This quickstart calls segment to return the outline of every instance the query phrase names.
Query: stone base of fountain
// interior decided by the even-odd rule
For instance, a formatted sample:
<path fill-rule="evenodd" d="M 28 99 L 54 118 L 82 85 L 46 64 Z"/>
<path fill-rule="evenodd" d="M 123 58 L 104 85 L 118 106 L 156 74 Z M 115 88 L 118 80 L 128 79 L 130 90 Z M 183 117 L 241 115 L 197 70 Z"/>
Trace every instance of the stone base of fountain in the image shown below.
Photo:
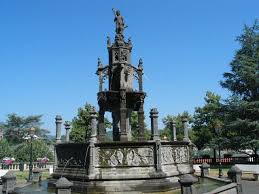
<path fill-rule="evenodd" d="M 185 174 L 192 173 L 193 169 L 191 165 L 191 153 L 190 155 L 191 145 L 187 142 L 165 142 L 158 140 L 159 141 L 145 142 L 121 142 L 99 143 L 88 143 L 82 144 L 70 143 L 58 144 L 56 147 L 58 166 L 49 181 L 49 188 L 54 187 L 57 179 L 63 176 L 73 183 L 72 191 L 79 192 L 88 192 L 92 193 L 97 192 L 130 192 L 135 193 L 173 190 L 179 186 L 178 180 L 180 175 Z"/>

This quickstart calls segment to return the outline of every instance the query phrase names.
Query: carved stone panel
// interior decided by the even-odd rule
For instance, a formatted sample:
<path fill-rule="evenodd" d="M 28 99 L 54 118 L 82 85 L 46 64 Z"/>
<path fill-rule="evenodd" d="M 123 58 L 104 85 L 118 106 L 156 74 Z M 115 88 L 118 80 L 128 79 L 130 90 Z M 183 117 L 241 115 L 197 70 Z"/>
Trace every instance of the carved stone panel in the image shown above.
<path fill-rule="evenodd" d="M 123 167 L 134 166 L 149 166 L 154 165 L 153 147 L 147 147 L 139 148 L 131 147 L 127 147 L 125 148 L 96 148 L 96 167 L 115 167 L 119 166 Z"/>
<path fill-rule="evenodd" d="M 88 154 L 88 150 L 89 150 L 88 144 L 60 144 L 56 146 L 56 155 L 57 153 L 58 166 L 69 167 L 74 167 L 87 168 L 89 162 L 88 159 L 89 159 L 86 155 Z"/>
<path fill-rule="evenodd" d="M 189 151 L 187 146 L 178 146 L 180 147 L 172 146 L 162 146 L 161 151 L 161 155 L 162 165 L 174 164 L 178 164 L 187 163 L 189 160 Z"/>

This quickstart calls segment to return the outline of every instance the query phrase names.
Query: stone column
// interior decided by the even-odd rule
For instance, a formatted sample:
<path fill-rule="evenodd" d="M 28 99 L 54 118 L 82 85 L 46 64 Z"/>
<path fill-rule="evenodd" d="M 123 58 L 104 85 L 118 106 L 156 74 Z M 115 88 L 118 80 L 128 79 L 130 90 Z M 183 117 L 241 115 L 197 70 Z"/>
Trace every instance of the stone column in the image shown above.
<path fill-rule="evenodd" d="M 71 188 L 73 185 L 73 183 L 69 181 L 64 177 L 61 177 L 61 179 L 60 177 L 56 183 L 56 194 L 71 194 Z"/>
<path fill-rule="evenodd" d="M 99 130 L 98 139 L 100 141 L 104 141 L 105 139 L 106 134 L 104 120 L 104 113 L 105 115 L 104 111 L 99 111 L 98 124 L 98 132 Z"/>
<path fill-rule="evenodd" d="M 191 142 L 190 141 L 188 134 L 188 126 L 187 121 L 188 121 L 187 117 L 182 117 L 182 122 L 184 130 L 184 136 L 183 141 L 187 142 Z"/>
<path fill-rule="evenodd" d="M 55 124 L 56 122 L 56 143 L 61 143 L 61 131 L 62 117 L 59 115 L 57 115 L 55 119 L 56 120 Z"/>
<path fill-rule="evenodd" d="M 67 144 L 70 140 L 70 130 L 71 126 L 69 121 L 65 121 L 64 125 L 66 132 L 66 137 L 65 142 L 67 142 Z"/>
<path fill-rule="evenodd" d="M 123 89 L 120 89 L 120 133 L 121 131 L 120 136 L 120 141 L 128 141 L 127 128 L 127 120 L 126 122 L 127 116 L 126 99 L 126 91 L 123 87 Z"/>
<path fill-rule="evenodd" d="M 161 156 L 161 142 L 159 139 L 155 141 L 155 163 L 156 169 L 157 171 L 161 171 L 162 167 Z"/>
<path fill-rule="evenodd" d="M 99 92 L 102 92 L 103 90 L 103 66 L 101 61 L 99 57 L 98 59 L 98 65 L 97 74 L 99 77 Z"/>
<path fill-rule="evenodd" d="M 150 112 L 151 124 L 151 140 L 157 140 L 161 138 L 159 138 L 158 123 L 158 113 L 157 108 L 152 108 Z"/>
<path fill-rule="evenodd" d="M 138 71 L 137 69 L 138 75 L 138 79 L 139 87 L 139 91 L 142 92 L 143 90 L 143 82 L 142 78 L 143 74 L 143 62 L 141 58 L 139 60 Z"/>
<path fill-rule="evenodd" d="M 232 166 L 228 172 L 227 175 L 228 173 L 228 178 L 232 180 L 233 183 L 234 181 L 237 185 L 237 194 L 241 194 L 243 193 L 242 188 L 241 180 L 242 172 L 238 167 L 234 166 Z"/>
<path fill-rule="evenodd" d="M 94 107 L 93 107 L 91 111 L 90 110 L 91 125 L 91 139 L 90 137 L 91 142 L 96 143 L 97 141 L 97 113 Z"/>
<path fill-rule="evenodd" d="M 172 123 L 172 127 L 173 133 L 172 132 L 173 136 L 173 141 L 177 141 L 176 130 L 176 123 L 173 119 Z"/>
<path fill-rule="evenodd" d="M 202 164 L 203 165 L 199 166 L 201 170 L 201 177 L 209 176 L 209 171 L 210 165 L 206 163 L 202 163 Z"/>
<path fill-rule="evenodd" d="M 144 133 L 145 128 L 144 119 L 144 98 L 145 96 L 144 95 L 140 97 L 140 107 L 138 111 L 138 118 L 139 134 L 139 141 L 143 141 L 145 140 Z"/>
<path fill-rule="evenodd" d="M 13 192 L 15 187 L 16 181 L 16 177 L 12 171 L 8 171 L 5 175 L 1 177 L 2 181 L 2 193 L 7 193 L 5 194 L 11 193 Z"/>
<path fill-rule="evenodd" d="M 189 174 L 184 174 L 186 175 L 182 175 L 178 181 L 180 183 L 181 187 L 181 194 L 193 194 L 192 185 L 194 183 L 198 181 L 197 178 L 196 178 Z"/>

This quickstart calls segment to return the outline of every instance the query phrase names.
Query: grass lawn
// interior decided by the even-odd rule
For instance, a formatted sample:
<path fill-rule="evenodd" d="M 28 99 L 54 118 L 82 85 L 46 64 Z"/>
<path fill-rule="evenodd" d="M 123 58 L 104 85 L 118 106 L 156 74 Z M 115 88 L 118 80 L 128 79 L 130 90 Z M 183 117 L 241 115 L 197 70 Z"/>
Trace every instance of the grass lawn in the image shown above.
<path fill-rule="evenodd" d="M 22 184 L 26 183 L 29 175 L 29 171 L 14 171 L 14 173 L 16 176 L 17 184 Z M 50 178 L 50 175 L 48 171 L 43 171 L 42 174 L 42 180 L 44 180 L 48 178 L 49 176 Z"/>

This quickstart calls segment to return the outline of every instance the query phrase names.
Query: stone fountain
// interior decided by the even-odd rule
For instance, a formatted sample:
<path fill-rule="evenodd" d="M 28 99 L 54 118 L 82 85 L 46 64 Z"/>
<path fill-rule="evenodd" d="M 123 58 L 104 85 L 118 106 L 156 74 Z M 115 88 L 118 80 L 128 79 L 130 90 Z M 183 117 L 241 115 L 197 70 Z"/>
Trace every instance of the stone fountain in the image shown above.
<path fill-rule="evenodd" d="M 143 90 L 143 62 L 140 58 L 138 65 L 134 66 L 131 59 L 132 43 L 130 39 L 125 41 L 123 32 L 126 27 L 123 18 L 118 10 L 114 10 L 116 27 L 116 31 L 115 40 L 112 42 L 109 37 L 107 41 L 108 55 L 108 65 L 103 65 L 100 59 L 98 59 L 97 75 L 99 76 L 99 90 L 97 97 L 99 108 L 97 117 L 97 111 L 93 108 L 91 112 L 91 138 L 84 143 L 70 143 L 67 138 L 66 144 L 60 142 L 61 117 L 56 117 L 57 131 L 57 143 L 55 147 L 56 160 L 57 164 L 51 179 L 48 184 L 50 188 L 55 186 L 56 181 L 61 177 L 66 177 L 69 181 L 73 183 L 72 191 L 86 193 L 129 193 L 158 192 L 171 190 L 179 187 L 178 179 L 180 175 L 189 174 L 193 173 L 191 153 L 192 146 L 188 137 L 187 129 L 185 124 L 185 138 L 181 141 L 177 141 L 175 137 L 172 141 L 166 141 L 160 140 L 158 128 L 158 112 L 156 108 L 152 108 L 150 112 L 151 124 L 151 136 L 149 141 L 145 140 L 144 135 L 144 111 L 143 107 L 146 94 Z M 112 113 L 113 135 L 113 141 L 108 143 L 104 120 L 105 111 Z M 138 141 L 132 141 L 130 119 L 133 111 L 138 112 Z M 133 88 L 134 78 L 138 83 L 138 89 Z M 107 88 L 104 90 L 104 79 L 108 80 Z"/>

